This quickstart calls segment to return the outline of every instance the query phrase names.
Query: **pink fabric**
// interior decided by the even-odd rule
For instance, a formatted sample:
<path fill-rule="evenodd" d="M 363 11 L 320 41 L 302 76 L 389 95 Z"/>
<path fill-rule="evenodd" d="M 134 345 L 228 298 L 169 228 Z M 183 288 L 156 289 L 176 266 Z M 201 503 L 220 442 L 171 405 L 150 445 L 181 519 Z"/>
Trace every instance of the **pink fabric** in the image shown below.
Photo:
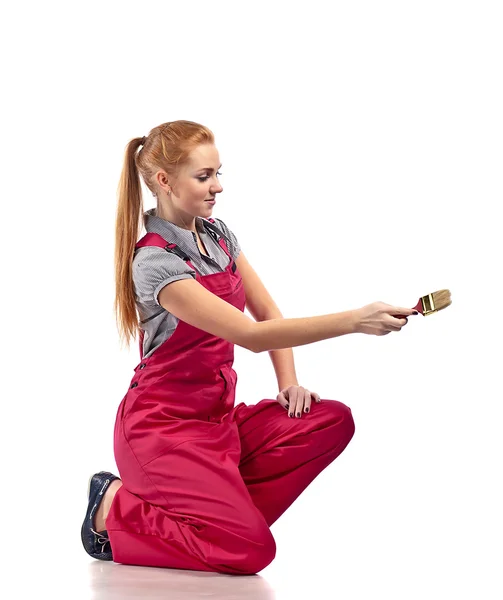
<path fill-rule="evenodd" d="M 265 568 L 275 557 L 276 548 L 270 527 L 303 491 L 346 447 L 355 432 L 350 408 L 335 400 L 323 400 L 300 418 L 289 418 L 287 412 L 273 399 L 265 399 L 254 405 L 235 404 L 237 375 L 233 368 L 234 344 L 180 321 L 173 335 L 152 354 L 137 365 L 130 387 L 118 408 L 114 436 L 114 453 L 123 485 L 116 494 L 106 523 L 115 563 L 167 567 L 236 574 L 253 574 Z M 196 277 L 201 285 L 242 311 L 245 307 L 245 295 L 241 277 L 232 258 L 225 272 Z M 156 234 L 149 233 L 137 244 L 165 246 L 169 243 Z M 230 255 L 224 241 L 220 239 L 221 247 Z"/>

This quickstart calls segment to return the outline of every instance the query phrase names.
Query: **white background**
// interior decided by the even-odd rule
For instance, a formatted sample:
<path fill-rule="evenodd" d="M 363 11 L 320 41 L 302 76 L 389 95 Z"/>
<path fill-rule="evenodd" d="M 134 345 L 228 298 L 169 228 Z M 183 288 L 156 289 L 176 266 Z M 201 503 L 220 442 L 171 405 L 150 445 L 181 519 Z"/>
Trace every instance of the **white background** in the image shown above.
<path fill-rule="evenodd" d="M 502 538 L 501 333 L 501 236 L 503 100 L 501 2 L 403 1 L 331 2 L 24 2 L 3 9 L 1 40 L 3 84 L 1 117 L 2 210 L 2 543 L 5 598 L 204 597 L 224 581 L 231 598 L 377 598 L 502 598 Z M 236 578 L 95 562 L 81 549 L 80 526 L 85 514 L 88 475 L 99 470 L 115 470 L 113 439 L 114 416 L 139 360 L 137 343 L 121 349 L 112 308 L 114 291 L 113 252 L 117 188 L 126 144 L 159 124 L 179 118 L 202 122 L 215 133 L 224 189 L 213 212 L 233 229 L 246 255 L 287 319 L 356 309 L 375 300 L 412 308 L 421 296 L 445 288 L 452 290 L 452 306 L 429 317 L 412 317 L 402 331 L 381 338 L 357 333 L 294 349 L 299 385 L 351 406 L 357 433 L 343 454 L 319 476 L 273 527 L 278 556 L 257 578 Z M 237 402 L 255 403 L 279 391 L 268 352 L 257 355 L 236 346 Z M 138 595 L 116 592 L 126 576 Z M 145 210 L 156 200 L 144 193 Z"/>

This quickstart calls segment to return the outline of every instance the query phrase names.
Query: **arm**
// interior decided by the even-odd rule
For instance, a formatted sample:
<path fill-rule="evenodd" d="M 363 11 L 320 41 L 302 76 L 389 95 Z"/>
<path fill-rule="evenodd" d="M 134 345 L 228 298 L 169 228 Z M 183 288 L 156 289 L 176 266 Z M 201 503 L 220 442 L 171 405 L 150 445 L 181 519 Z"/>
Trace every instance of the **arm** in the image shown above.
<path fill-rule="evenodd" d="M 260 322 L 255 322 L 235 307 L 208 291 L 193 278 L 174 281 L 162 288 L 158 295 L 159 304 L 182 321 L 257 353 L 264 351 L 295 347 L 355 332 L 356 320 L 355 310 L 318 316 L 292 319 L 276 318 Z"/>
<path fill-rule="evenodd" d="M 266 321 L 273 319 L 283 319 L 283 315 L 276 304 L 261 280 L 241 251 L 235 262 L 242 277 L 246 296 L 246 306 L 249 311 L 257 322 Z M 273 365 L 278 383 L 279 391 L 291 385 L 299 385 L 296 374 L 293 351 L 292 348 L 283 348 L 285 349 L 270 350 L 269 355 Z"/>

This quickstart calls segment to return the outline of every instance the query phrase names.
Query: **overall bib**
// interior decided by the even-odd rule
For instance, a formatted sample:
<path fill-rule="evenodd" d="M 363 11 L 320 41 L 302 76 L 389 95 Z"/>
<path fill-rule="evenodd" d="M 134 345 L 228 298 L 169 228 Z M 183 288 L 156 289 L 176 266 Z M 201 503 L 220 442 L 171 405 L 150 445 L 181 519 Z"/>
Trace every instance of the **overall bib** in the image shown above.
<path fill-rule="evenodd" d="M 118 408 L 114 433 L 114 451 L 122 485 L 115 495 L 106 523 L 114 561 L 125 564 L 165 567 L 236 574 L 254 574 L 266 567 L 275 558 L 276 546 L 270 527 L 314 479 L 325 468 L 344 450 L 355 432 L 351 410 L 339 401 L 327 400 L 311 404 L 311 412 L 299 418 L 289 418 L 286 410 L 274 399 L 265 399 L 254 405 L 235 404 L 237 375 L 233 368 L 234 344 L 180 321 L 173 334 L 144 360 L 142 351 L 143 331 L 140 336 L 140 362 L 136 367 L 128 390 Z M 224 271 L 202 276 L 196 271 L 196 280 L 208 290 L 242 311 L 246 308 L 243 282 L 224 240 L 218 242 L 231 260 Z M 135 247 L 154 245 L 179 254 L 195 270 L 190 261 L 176 245 L 169 243 L 158 234 L 147 233 Z"/>

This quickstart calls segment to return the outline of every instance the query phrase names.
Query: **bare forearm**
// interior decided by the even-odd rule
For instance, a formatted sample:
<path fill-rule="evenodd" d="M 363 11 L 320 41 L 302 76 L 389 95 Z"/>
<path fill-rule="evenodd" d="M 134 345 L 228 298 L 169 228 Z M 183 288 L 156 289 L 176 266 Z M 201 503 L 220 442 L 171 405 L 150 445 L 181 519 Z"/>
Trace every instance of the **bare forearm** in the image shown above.
<path fill-rule="evenodd" d="M 268 351 L 271 359 L 275 372 L 278 383 L 279 391 L 283 390 L 283 389 L 292 385 L 299 385 L 295 368 L 293 351 L 290 347 L 285 349 L 275 350 Z"/>
<path fill-rule="evenodd" d="M 259 353 L 264 351 L 279 350 L 308 344 L 355 332 L 355 312 L 351 310 L 343 312 L 311 317 L 297 318 L 274 318 L 254 323 L 252 335 L 251 346 L 254 352 Z"/>
<path fill-rule="evenodd" d="M 291 348 L 285 348 L 283 349 L 273 350 L 269 351 L 269 355 L 274 368 L 278 383 L 279 391 L 291 385 L 298 385 L 298 382 L 295 367 L 293 351 Z M 270 308 L 265 315 L 260 316 L 257 320 L 261 322 L 273 319 L 283 319 L 283 316 L 278 307 Z"/>

